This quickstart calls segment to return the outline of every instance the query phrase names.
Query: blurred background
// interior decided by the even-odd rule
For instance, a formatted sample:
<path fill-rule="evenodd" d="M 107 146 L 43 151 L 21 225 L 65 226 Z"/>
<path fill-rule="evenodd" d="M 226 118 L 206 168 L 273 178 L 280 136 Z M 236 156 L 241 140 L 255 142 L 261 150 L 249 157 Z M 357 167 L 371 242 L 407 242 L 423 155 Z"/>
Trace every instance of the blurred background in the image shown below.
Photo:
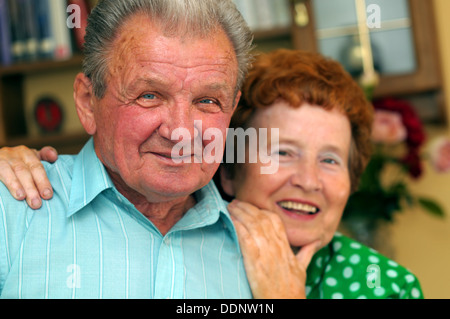
<path fill-rule="evenodd" d="M 363 185 L 359 194 L 364 200 L 362 208 L 356 196 L 346 211 L 342 230 L 384 253 L 415 273 L 420 280 L 426 298 L 450 298 L 450 177 L 449 168 L 450 74 L 450 0 L 233 0 L 255 33 L 255 51 L 269 51 L 278 48 L 292 48 L 319 52 L 342 63 L 347 70 L 362 86 L 378 112 L 390 115 L 397 114 L 398 124 L 393 120 L 396 116 L 381 118 L 378 123 L 381 133 L 373 143 L 380 155 L 377 160 L 389 158 L 389 164 L 378 165 L 383 169 L 370 171 L 371 175 L 364 179 L 368 185 L 378 185 L 373 205 L 369 205 Z M 76 153 L 88 138 L 79 123 L 73 104 L 72 87 L 75 74 L 80 71 L 84 30 L 86 18 L 96 1 L 80 0 L 59 1 L 37 0 L 0 0 L 0 146 L 22 144 L 37 148 L 52 144 L 62 153 Z M 382 133 L 395 132 L 396 127 L 403 130 L 395 141 Z"/>

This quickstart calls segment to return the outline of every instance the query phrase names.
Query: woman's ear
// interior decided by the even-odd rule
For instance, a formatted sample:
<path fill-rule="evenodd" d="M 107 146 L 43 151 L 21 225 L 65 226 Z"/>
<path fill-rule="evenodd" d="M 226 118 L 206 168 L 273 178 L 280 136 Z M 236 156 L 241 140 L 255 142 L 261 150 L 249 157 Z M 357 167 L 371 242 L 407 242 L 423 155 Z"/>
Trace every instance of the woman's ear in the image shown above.
<path fill-rule="evenodd" d="M 229 196 L 232 197 L 234 197 L 235 193 L 233 182 L 228 171 L 221 165 L 219 169 L 220 179 L 221 186 L 224 193 Z"/>
<path fill-rule="evenodd" d="M 74 99 L 77 112 L 79 118 L 84 128 L 89 135 L 94 135 L 96 131 L 96 126 L 93 107 L 93 96 L 91 80 L 82 73 L 78 73 L 76 77 L 74 83 Z"/>

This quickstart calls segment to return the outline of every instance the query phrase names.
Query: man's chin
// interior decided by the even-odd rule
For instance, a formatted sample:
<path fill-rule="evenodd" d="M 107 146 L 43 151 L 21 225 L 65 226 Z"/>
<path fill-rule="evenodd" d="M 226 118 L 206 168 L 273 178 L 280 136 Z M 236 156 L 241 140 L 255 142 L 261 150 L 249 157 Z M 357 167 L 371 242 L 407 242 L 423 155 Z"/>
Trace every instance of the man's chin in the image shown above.
<path fill-rule="evenodd" d="M 145 195 L 147 199 L 151 202 L 152 200 L 163 201 L 169 201 L 178 199 L 189 196 L 204 187 L 208 182 L 202 182 L 198 181 L 194 182 L 184 181 L 181 178 L 179 181 L 170 183 L 160 183 L 151 185 L 147 185 L 144 190 Z"/>

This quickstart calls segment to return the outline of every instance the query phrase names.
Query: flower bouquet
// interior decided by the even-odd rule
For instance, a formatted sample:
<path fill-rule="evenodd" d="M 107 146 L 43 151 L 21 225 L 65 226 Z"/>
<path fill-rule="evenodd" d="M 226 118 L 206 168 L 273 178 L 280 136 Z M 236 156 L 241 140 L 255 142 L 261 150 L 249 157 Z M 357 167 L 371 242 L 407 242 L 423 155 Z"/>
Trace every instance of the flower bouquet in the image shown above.
<path fill-rule="evenodd" d="M 359 189 L 350 197 L 343 216 L 344 223 L 353 224 L 351 228 L 355 229 L 354 223 L 358 223 L 362 234 L 370 235 L 370 229 L 376 229 L 380 223 L 392 221 L 395 214 L 402 211 L 405 207 L 417 205 L 436 216 L 444 216 L 444 212 L 441 206 L 432 199 L 412 193 L 408 187 L 408 181 L 418 179 L 423 173 L 422 148 L 426 139 L 422 123 L 412 107 L 408 102 L 392 98 L 387 98 L 373 102 L 375 112 L 372 133 L 372 141 L 374 145 L 374 152 L 368 165 L 360 180 Z M 433 144 L 430 160 L 438 172 L 450 172 L 450 141 L 446 138 L 441 138 Z M 370 240 L 358 239 L 370 245 Z"/>

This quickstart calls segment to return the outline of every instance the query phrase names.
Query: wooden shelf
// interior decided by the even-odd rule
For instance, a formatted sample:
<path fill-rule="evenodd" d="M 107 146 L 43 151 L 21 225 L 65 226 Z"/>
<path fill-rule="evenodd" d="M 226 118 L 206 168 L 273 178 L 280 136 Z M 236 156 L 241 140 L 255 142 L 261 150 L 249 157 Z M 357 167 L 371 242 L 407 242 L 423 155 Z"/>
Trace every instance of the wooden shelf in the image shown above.
<path fill-rule="evenodd" d="M 59 153 L 66 153 L 73 154 L 78 152 L 87 141 L 91 137 L 86 133 L 81 132 L 79 133 L 67 133 L 51 135 L 46 135 L 31 137 L 23 136 L 19 137 L 9 138 L 7 142 L 4 146 L 12 146 L 25 145 L 31 148 L 39 149 L 45 146 L 51 146 L 57 149 Z"/>
<path fill-rule="evenodd" d="M 20 63 L 7 66 L 0 67 L 0 77 L 16 75 L 24 75 L 38 73 L 44 73 L 48 72 L 52 70 L 59 70 L 68 68 L 73 67 L 81 67 L 81 65 L 84 57 L 80 54 L 74 54 L 70 59 L 58 61 L 52 60 L 41 60 L 29 62 Z"/>

